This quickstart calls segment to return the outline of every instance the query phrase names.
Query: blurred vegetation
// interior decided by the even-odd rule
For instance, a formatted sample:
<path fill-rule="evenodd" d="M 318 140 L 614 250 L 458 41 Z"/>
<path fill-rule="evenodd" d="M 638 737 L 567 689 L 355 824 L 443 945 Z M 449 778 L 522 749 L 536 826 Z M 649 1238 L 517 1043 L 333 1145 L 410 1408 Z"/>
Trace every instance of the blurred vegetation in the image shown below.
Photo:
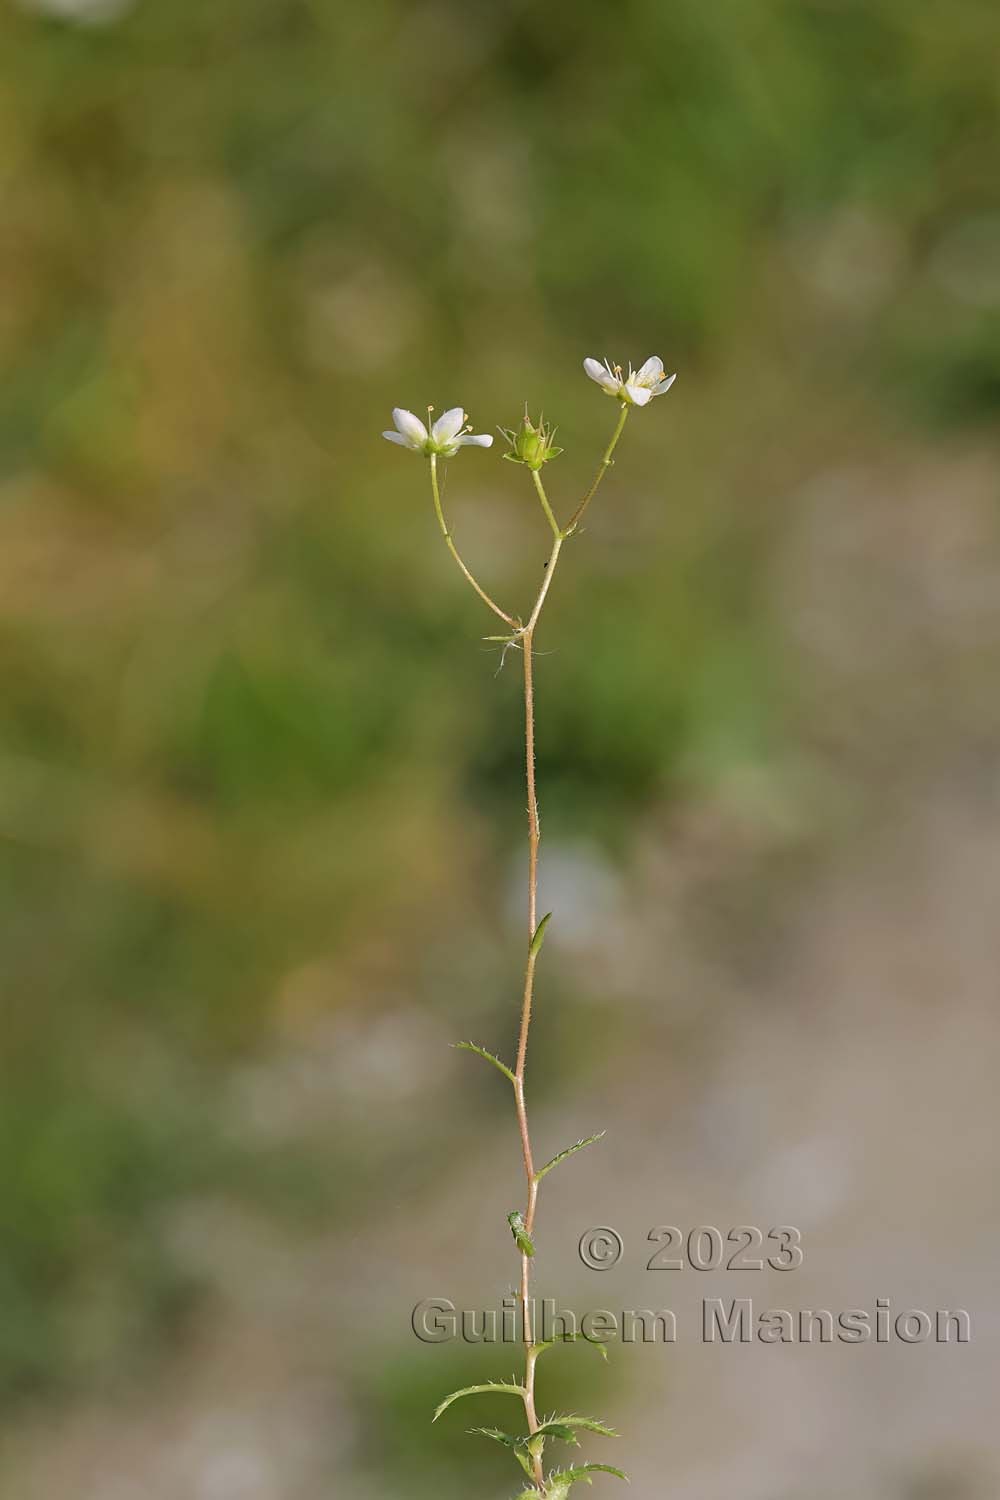
<path fill-rule="evenodd" d="M 540 762 L 549 832 L 581 827 L 617 856 L 636 820 L 689 785 L 783 753 L 785 645 L 769 604 L 765 560 L 794 487 L 827 454 L 863 445 L 873 427 L 921 434 L 994 421 L 1000 396 L 999 12 L 993 0 L 619 0 L 619 4 L 272 0 L 143 0 L 111 6 L 21 0 L 0 14 L 0 570 L 0 833 L 5 1013 L 0 1143 L 0 1385 L 7 1394 L 116 1381 L 179 1327 L 198 1292 L 162 1229 L 176 1203 L 222 1192 L 284 1219 L 364 1212 L 405 1131 L 343 1151 L 325 1118 L 272 1145 L 246 1130 L 239 1082 L 268 1049 L 403 982 L 440 1009 L 446 923 L 494 938 L 521 800 L 517 675 L 482 650 L 489 624 L 442 556 L 419 463 L 379 442 L 390 406 L 466 403 L 481 430 L 543 403 L 568 451 L 550 473 L 564 515 L 606 439 L 614 411 L 579 371 L 584 354 L 663 358 L 682 375 L 670 397 L 635 419 L 595 516 L 560 579 L 541 664 Z M 446 501 L 467 548 L 502 599 L 527 599 L 546 543 L 521 474 L 472 451 L 450 466 Z M 500 959 L 470 971 L 498 1005 L 510 975 Z M 431 1169 L 414 1147 L 412 1181 Z"/>

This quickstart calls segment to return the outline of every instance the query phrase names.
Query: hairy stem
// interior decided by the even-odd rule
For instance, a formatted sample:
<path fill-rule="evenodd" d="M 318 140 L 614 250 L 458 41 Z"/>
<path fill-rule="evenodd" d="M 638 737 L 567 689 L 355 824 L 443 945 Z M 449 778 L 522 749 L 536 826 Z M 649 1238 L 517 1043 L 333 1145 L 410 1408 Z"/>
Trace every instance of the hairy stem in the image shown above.
<path fill-rule="evenodd" d="M 538 1184 L 535 1176 L 525 1097 L 525 1079 L 527 1048 L 532 1009 L 534 974 L 537 957 L 532 942 L 537 925 L 537 878 L 540 831 L 535 772 L 533 663 L 533 624 L 522 636 L 524 675 L 525 738 L 529 839 L 528 876 L 528 947 L 514 1085 L 516 1109 L 527 1185 L 527 1204 L 524 1216 L 526 1233 L 532 1235 L 537 1199 Z M 535 1354 L 530 1302 L 530 1258 L 522 1252 L 520 1287 L 523 1337 L 526 1349 L 524 1406 L 529 1432 L 534 1433 L 539 1426 L 535 1403 Z M 535 1483 L 542 1489 L 544 1482 L 541 1455 L 535 1455 L 533 1462 Z"/>
<path fill-rule="evenodd" d="M 513 629 L 512 642 L 520 646 L 523 656 L 524 724 L 528 828 L 527 917 L 527 953 L 516 1060 L 513 1079 L 516 1112 L 527 1188 L 527 1204 L 523 1215 L 525 1231 L 530 1241 L 535 1223 L 539 1183 L 534 1164 L 525 1094 L 526 1063 L 533 1003 L 537 948 L 534 941 L 538 928 L 538 868 L 541 833 L 536 781 L 535 746 L 534 645 L 536 628 L 549 591 L 564 542 L 575 530 L 609 466 L 630 409 L 623 403 L 617 425 L 592 483 L 567 527 L 561 528 L 549 502 L 539 470 L 532 470 L 532 479 L 553 537 L 545 574 L 526 623 L 502 610 L 478 583 L 461 558 L 448 531 L 441 504 L 435 455 L 430 458 L 431 478 L 435 508 L 442 534 L 459 568 L 484 603 Z M 529 1434 L 534 1435 L 539 1428 L 535 1397 L 535 1371 L 539 1350 L 535 1345 L 531 1305 L 531 1257 L 522 1250 L 519 1295 L 525 1356 L 523 1402 Z M 541 1496 L 546 1492 L 541 1451 L 531 1456 L 534 1481 Z"/>
<path fill-rule="evenodd" d="M 630 407 L 623 402 L 620 415 L 613 434 L 590 487 L 580 503 L 562 534 L 567 537 L 575 532 L 605 473 L 612 463 L 614 451 L 623 431 Z"/>
<path fill-rule="evenodd" d="M 515 1101 L 527 1187 L 527 1203 L 524 1215 L 526 1233 L 532 1237 L 539 1188 L 533 1160 L 525 1096 L 525 1079 L 528 1042 L 532 1010 L 537 949 L 533 941 L 538 927 L 538 861 L 541 834 L 535 768 L 535 709 L 533 667 L 535 629 L 549 590 L 564 539 L 551 511 L 537 470 L 532 475 L 555 534 L 543 581 L 528 621 L 520 633 L 524 674 L 525 758 L 528 823 L 527 957 L 514 1081 Z M 539 1427 L 535 1402 L 535 1365 L 537 1360 L 530 1308 L 530 1281 L 531 1259 L 522 1251 L 520 1289 L 523 1337 L 525 1346 L 524 1408 L 530 1434 Z M 533 1458 L 534 1478 L 539 1490 L 545 1489 L 541 1454 Z"/>
<path fill-rule="evenodd" d="M 545 577 L 526 626 L 523 627 L 522 635 L 532 635 L 536 625 L 547 595 L 564 540 L 563 536 L 559 534 L 554 539 L 553 545 L 546 567 Z"/>
<path fill-rule="evenodd" d="M 506 623 L 515 629 L 518 623 L 492 599 L 478 582 L 466 565 L 459 553 L 446 524 L 441 501 L 437 472 L 437 454 L 431 454 L 430 459 L 430 469 L 432 490 L 435 509 L 441 531 L 448 548 L 462 573 L 475 591 L 487 606 Z"/>

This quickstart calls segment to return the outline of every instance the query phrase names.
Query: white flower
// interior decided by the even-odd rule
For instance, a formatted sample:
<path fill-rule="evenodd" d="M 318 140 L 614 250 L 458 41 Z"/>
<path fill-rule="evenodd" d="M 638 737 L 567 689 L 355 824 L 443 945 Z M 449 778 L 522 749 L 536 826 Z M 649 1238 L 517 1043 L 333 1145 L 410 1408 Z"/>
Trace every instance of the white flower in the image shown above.
<path fill-rule="evenodd" d="M 436 454 L 446 457 L 453 457 L 460 447 L 466 445 L 490 447 L 494 438 L 487 434 L 473 435 L 466 427 L 466 415 L 463 408 L 456 407 L 445 411 L 432 425 L 429 432 L 424 423 L 411 412 L 400 408 L 394 409 L 392 415 L 396 431 L 384 431 L 383 437 L 392 442 L 428 456 Z"/>
<path fill-rule="evenodd" d="M 666 392 L 676 379 L 676 373 L 665 377 L 662 359 L 653 355 L 635 372 L 630 363 L 627 378 L 619 365 L 611 366 L 606 360 L 603 364 L 593 358 L 584 359 L 584 368 L 589 377 L 599 384 L 606 393 L 614 396 L 624 404 L 644 406 L 655 396 Z"/>

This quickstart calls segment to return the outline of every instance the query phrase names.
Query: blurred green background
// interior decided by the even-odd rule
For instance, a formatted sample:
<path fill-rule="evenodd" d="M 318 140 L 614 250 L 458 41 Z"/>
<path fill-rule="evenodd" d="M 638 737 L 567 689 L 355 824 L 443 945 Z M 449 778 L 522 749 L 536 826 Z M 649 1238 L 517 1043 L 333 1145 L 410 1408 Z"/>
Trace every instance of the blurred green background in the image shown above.
<path fill-rule="evenodd" d="M 481 641 L 493 624 L 453 569 L 435 528 L 423 463 L 380 441 L 392 406 L 466 405 L 479 432 L 544 407 L 567 452 L 546 471 L 555 508 L 568 517 L 611 431 L 615 408 L 581 373 L 585 354 L 638 363 L 655 351 L 680 375 L 670 395 L 634 417 L 584 533 L 567 548 L 538 644 L 544 907 L 554 906 L 533 1055 L 542 1135 L 554 1145 L 606 1125 L 612 1142 L 553 1186 L 549 1266 L 580 1282 L 573 1244 L 586 1224 L 625 1221 L 639 1268 L 646 1228 L 661 1222 L 797 1222 L 830 1256 L 824 1306 L 909 1292 L 999 1310 L 1000 1292 L 976 1250 L 995 1229 L 995 932 L 1000 447 L 1000 12 L 993 0 L 627 0 L 549 4 L 302 0 L 20 0 L 0 12 L 0 860 L 4 1013 L 0 1145 L 0 1483 L 4 1496 L 240 1500 L 506 1495 L 502 1455 L 425 1425 L 429 1406 L 462 1375 L 506 1375 L 512 1352 L 418 1346 L 408 1310 L 432 1293 L 493 1306 L 513 1272 L 504 1216 L 520 1192 L 514 1130 L 490 1076 L 446 1047 L 461 1035 L 510 1051 L 520 956 L 523 813 L 518 665 Z M 618 1456 L 648 1495 L 977 1500 L 997 1492 L 987 1339 L 974 1350 L 872 1354 L 757 1350 L 720 1372 L 698 1349 L 620 1351 L 609 1373 L 564 1353 L 557 1398 L 599 1405 L 632 1434 Z M 444 500 L 461 547 L 492 592 L 520 610 L 537 588 L 548 536 L 524 474 L 493 450 L 450 463 Z M 673 1294 L 645 1283 L 599 1284 L 600 1306 Z"/>

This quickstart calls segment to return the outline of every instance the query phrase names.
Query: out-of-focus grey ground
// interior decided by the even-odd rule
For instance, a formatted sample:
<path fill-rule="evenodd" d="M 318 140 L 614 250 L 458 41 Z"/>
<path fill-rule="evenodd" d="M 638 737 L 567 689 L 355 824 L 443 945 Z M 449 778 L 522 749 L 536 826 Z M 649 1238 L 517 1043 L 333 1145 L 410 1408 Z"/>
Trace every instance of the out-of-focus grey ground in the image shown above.
<path fill-rule="evenodd" d="M 378 440 L 391 406 L 466 403 L 480 431 L 543 403 L 568 451 L 548 470 L 556 509 L 567 516 L 608 436 L 615 410 L 579 370 L 583 355 L 664 356 L 677 387 L 633 420 L 583 535 L 566 548 L 538 647 L 543 909 L 556 912 L 542 958 L 529 1087 L 539 1154 L 603 1127 L 607 1138 L 545 1179 L 538 1231 L 540 1290 L 575 1308 L 674 1307 L 678 1344 L 553 1351 L 540 1376 L 542 1406 L 594 1410 L 625 1434 L 585 1457 L 623 1464 L 637 1494 L 691 1500 L 989 1500 L 997 1493 L 998 1129 L 1000 514 L 997 12 L 987 4 L 521 5 L 119 4 L 25 0 L 0 18 L 0 258 L 7 290 L 0 316 L 0 841 L 6 1006 L 0 1144 L 0 1493 L 11 1500 L 362 1500 L 513 1495 L 515 1467 L 464 1429 L 511 1415 L 488 1399 L 428 1418 L 449 1388 L 510 1373 L 516 1350 L 419 1344 L 408 1323 L 421 1297 L 496 1306 L 517 1270 L 504 1216 L 522 1196 L 516 1133 L 501 1079 L 448 1043 L 466 1036 L 509 1055 L 517 1019 L 524 869 L 518 664 L 482 644 L 492 627 L 440 546 L 420 461 Z M 699 1301 L 751 1295 L 758 1307 L 968 1308 L 971 1344 L 706 1347 L 698 1338 Z M 547 535 L 522 471 L 471 450 L 447 467 L 452 529 L 492 590 L 520 607 L 537 585 Z M 647 1273 L 650 1228 L 796 1224 L 806 1262 L 787 1273 Z M 590 1225 L 616 1226 L 626 1249 L 614 1271 L 586 1271 L 576 1241 Z"/>

